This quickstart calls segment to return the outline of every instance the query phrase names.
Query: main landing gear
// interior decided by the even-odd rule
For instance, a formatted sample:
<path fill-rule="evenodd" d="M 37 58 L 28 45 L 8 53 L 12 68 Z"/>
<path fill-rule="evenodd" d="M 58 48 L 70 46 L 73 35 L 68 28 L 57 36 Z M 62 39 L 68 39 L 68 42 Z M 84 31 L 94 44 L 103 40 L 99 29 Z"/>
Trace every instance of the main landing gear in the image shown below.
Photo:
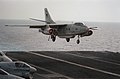
<path fill-rule="evenodd" d="M 56 36 L 54 35 L 50 35 L 49 39 L 48 37 L 48 42 L 50 38 L 51 38 L 54 43 L 56 39 Z M 78 35 L 78 38 L 76 42 L 78 45 L 80 42 L 80 35 Z M 70 40 L 70 38 L 66 38 L 66 41 L 69 42 Z"/>
<path fill-rule="evenodd" d="M 78 35 L 78 38 L 76 42 L 78 45 L 80 42 L 80 35 Z M 66 41 L 69 42 L 70 40 L 70 38 L 66 38 Z"/>
<path fill-rule="evenodd" d="M 50 35 L 48 39 L 48 42 L 51 38 L 54 43 L 56 39 L 56 36 L 54 35 Z"/>
<path fill-rule="evenodd" d="M 80 42 L 80 36 L 78 34 L 78 38 L 76 42 L 78 45 Z"/>
<path fill-rule="evenodd" d="M 54 43 L 56 39 L 56 36 L 55 35 L 51 35 L 51 38 Z"/>

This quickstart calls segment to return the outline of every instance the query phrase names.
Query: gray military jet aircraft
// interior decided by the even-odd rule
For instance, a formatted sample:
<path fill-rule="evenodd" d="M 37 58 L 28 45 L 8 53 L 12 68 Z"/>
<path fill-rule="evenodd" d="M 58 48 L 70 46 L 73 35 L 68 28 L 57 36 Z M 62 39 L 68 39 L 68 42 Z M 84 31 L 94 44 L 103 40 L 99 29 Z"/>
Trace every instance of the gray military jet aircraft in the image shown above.
<path fill-rule="evenodd" d="M 33 75 L 36 71 L 37 70 L 33 67 L 24 62 L 20 61 L 15 61 L 17 62 L 0 62 L 0 68 L 11 74 L 15 75 L 26 78 L 26 79 L 30 79 L 34 76 Z"/>
<path fill-rule="evenodd" d="M 0 79 L 24 79 L 24 78 L 10 74 L 2 69 L 0 69 Z"/>
<path fill-rule="evenodd" d="M 63 24 L 59 24 L 53 21 L 47 9 L 47 8 L 44 9 L 45 13 L 45 20 L 46 21 L 37 19 L 29 18 L 32 20 L 43 22 L 47 23 L 46 24 L 40 25 L 26 25 L 29 26 L 31 28 L 35 28 L 39 29 L 39 32 L 41 32 L 46 35 L 50 35 L 49 36 L 48 40 L 51 38 L 53 42 L 56 40 L 56 36 L 58 36 L 60 38 L 65 38 L 67 42 L 69 42 L 71 38 L 75 38 L 73 37 L 78 36 L 77 43 L 78 44 L 80 43 L 80 39 L 79 41 L 80 37 L 82 37 L 89 36 L 93 34 L 93 31 L 91 30 L 96 30 L 94 29 L 98 27 L 94 27 L 88 28 L 87 26 L 80 22 L 68 24 L 69 23 L 63 23 L 65 24 L 61 23 Z M 18 26 L 16 25 L 5 25 L 8 26 Z M 19 26 L 21 26 L 20 24 Z"/>

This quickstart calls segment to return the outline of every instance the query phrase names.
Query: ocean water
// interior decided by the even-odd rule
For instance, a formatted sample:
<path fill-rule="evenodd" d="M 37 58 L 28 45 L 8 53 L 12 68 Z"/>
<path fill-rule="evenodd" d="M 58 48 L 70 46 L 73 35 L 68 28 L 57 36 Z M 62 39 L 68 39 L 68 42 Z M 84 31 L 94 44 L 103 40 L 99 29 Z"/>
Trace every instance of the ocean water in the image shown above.
<path fill-rule="evenodd" d="M 0 50 L 5 51 L 107 51 L 120 52 L 120 23 L 108 22 L 84 22 L 87 26 L 92 27 L 98 27 L 98 30 L 94 30 L 94 34 L 88 37 L 85 37 L 81 38 L 81 44 L 76 44 L 77 37 L 73 38 L 69 43 L 64 39 L 58 38 L 58 36 L 56 42 L 48 41 L 48 36 L 46 35 L 41 34 L 43 33 L 38 32 L 38 29 L 31 29 L 28 27 L 7 27 L 3 25 L 8 24 L 41 24 L 43 23 L 30 21 L 24 20 L 0 20 Z"/>

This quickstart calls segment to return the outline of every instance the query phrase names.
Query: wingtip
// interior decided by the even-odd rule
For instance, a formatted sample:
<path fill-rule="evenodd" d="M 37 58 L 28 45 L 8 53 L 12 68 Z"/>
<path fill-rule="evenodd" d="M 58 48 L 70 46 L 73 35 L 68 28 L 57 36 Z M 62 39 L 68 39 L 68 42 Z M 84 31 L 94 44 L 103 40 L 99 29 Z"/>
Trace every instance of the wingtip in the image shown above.
<path fill-rule="evenodd" d="M 9 26 L 7 25 L 6 25 L 4 26 Z"/>
<path fill-rule="evenodd" d="M 31 20 L 34 18 L 29 18 Z"/>
<path fill-rule="evenodd" d="M 44 10 L 47 10 L 47 8 L 44 8 Z"/>

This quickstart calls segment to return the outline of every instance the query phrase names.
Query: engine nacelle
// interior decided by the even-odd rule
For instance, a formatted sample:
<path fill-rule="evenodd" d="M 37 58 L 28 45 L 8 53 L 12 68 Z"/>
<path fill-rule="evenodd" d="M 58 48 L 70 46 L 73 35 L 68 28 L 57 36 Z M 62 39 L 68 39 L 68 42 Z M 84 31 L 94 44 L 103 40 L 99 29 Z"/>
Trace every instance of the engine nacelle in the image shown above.
<path fill-rule="evenodd" d="M 54 30 L 54 29 L 51 28 L 48 30 L 50 35 L 53 34 Z"/>
<path fill-rule="evenodd" d="M 90 30 L 89 31 L 82 35 L 83 36 L 89 36 L 93 34 L 93 32 L 94 31 Z"/>
<path fill-rule="evenodd" d="M 56 35 L 57 35 L 57 31 L 55 29 L 51 28 L 49 28 L 45 29 L 42 33 L 48 35 L 53 35 L 51 34 Z"/>

